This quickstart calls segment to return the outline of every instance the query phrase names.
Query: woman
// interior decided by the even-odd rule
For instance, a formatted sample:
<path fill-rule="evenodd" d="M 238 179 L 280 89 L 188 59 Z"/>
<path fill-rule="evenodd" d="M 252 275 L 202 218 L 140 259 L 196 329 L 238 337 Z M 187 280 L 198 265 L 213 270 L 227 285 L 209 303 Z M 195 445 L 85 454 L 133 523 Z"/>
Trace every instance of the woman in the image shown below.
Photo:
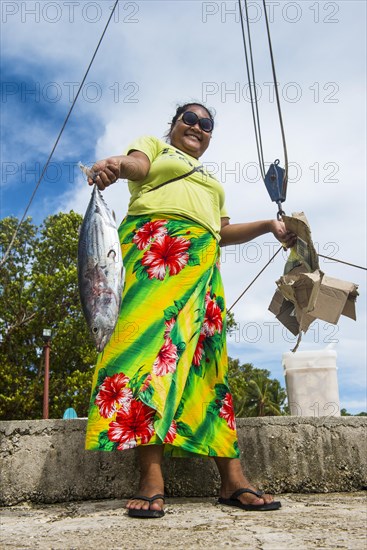
<path fill-rule="evenodd" d="M 131 144 L 124 155 L 112 157 L 96 163 L 92 169 L 98 173 L 96 182 L 101 191 L 121 178 L 127 179 L 131 195 L 128 212 L 119 229 L 126 276 L 121 313 L 114 334 L 98 360 L 94 378 L 87 433 L 86 449 L 117 450 L 138 447 L 140 470 L 139 494 L 127 502 L 128 514 L 135 517 L 163 517 L 164 483 L 161 470 L 162 456 L 213 456 L 222 480 L 219 502 L 249 510 L 266 510 L 280 508 L 270 495 L 258 493 L 251 485 L 241 469 L 231 394 L 228 388 L 224 294 L 219 269 L 219 246 L 244 243 L 270 231 L 282 242 L 290 245 L 293 238 L 281 221 L 269 220 L 230 225 L 224 202 L 224 193 L 220 183 L 201 166 L 199 159 L 209 146 L 214 124 L 213 116 L 205 106 L 197 103 L 189 103 L 178 108 L 170 126 L 167 143 L 152 137 L 144 137 Z"/>

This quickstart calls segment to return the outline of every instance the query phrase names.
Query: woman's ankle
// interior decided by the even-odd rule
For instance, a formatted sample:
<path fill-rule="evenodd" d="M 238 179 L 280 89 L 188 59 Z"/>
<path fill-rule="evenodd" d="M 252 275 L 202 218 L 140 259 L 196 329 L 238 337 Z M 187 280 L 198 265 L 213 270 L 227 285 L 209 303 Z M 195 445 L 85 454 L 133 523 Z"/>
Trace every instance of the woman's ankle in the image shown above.
<path fill-rule="evenodd" d="M 142 490 L 155 493 L 159 492 L 163 492 L 164 487 L 164 483 L 161 465 L 163 454 L 163 446 L 147 446 L 138 448 L 138 459 L 140 471 L 139 490 Z M 145 495 L 149 497 L 153 495 Z"/>

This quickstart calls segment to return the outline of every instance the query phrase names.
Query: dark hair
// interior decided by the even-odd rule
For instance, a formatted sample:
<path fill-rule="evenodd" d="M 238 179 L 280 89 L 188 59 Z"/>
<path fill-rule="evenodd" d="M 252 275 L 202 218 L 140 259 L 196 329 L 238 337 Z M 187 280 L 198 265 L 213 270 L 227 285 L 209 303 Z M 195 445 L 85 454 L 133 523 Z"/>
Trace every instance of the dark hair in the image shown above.
<path fill-rule="evenodd" d="M 198 106 L 206 110 L 210 119 L 211 119 L 213 123 L 213 128 L 214 126 L 214 115 L 209 108 L 200 103 L 194 101 L 181 105 L 177 106 L 176 112 L 174 116 L 171 121 L 169 130 L 168 131 L 165 136 L 166 139 L 170 139 L 171 133 L 179 117 L 192 106 Z"/>

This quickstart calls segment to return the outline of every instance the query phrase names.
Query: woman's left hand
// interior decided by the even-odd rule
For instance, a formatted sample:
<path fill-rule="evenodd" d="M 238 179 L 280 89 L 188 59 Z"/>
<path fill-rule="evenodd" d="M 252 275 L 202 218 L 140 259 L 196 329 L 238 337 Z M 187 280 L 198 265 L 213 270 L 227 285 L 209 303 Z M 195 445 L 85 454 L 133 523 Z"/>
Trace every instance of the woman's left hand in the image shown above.
<path fill-rule="evenodd" d="M 271 230 L 273 234 L 286 248 L 290 248 L 296 243 L 297 235 L 287 230 L 284 222 L 277 220 L 271 220 Z"/>

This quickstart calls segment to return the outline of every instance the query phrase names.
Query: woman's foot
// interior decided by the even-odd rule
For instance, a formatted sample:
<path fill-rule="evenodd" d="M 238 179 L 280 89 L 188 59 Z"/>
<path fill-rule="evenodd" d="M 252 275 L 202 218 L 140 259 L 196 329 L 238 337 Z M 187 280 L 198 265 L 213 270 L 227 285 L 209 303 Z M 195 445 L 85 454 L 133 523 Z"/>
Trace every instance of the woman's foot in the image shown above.
<path fill-rule="evenodd" d="M 220 458 L 216 456 L 215 461 L 220 474 L 222 483 L 221 484 L 220 497 L 227 500 L 231 498 L 235 493 L 241 489 L 249 489 L 255 493 L 260 493 L 249 481 L 244 474 L 239 459 Z M 235 499 L 244 505 L 262 506 L 274 502 L 273 496 L 269 494 L 262 494 L 258 496 L 250 492 L 245 492 L 236 496 Z"/>
<path fill-rule="evenodd" d="M 136 496 L 129 499 L 126 505 L 127 510 L 142 510 L 147 511 L 149 510 L 163 513 L 164 503 L 164 498 L 151 498 L 164 495 L 164 482 L 161 469 L 161 464 L 163 453 L 163 446 L 152 445 L 138 448 L 138 452 L 140 471 L 140 477 L 139 488 Z M 151 517 L 161 517 L 158 513 L 157 515 Z M 146 499 L 135 498 L 140 496 Z M 139 514 L 133 512 L 133 513 L 136 517 Z"/>
<path fill-rule="evenodd" d="M 162 486 L 155 486 L 142 483 L 137 493 L 136 497 L 132 497 L 126 504 L 126 508 L 130 510 L 148 510 L 163 511 L 164 507 L 164 499 L 158 496 L 163 496 L 164 492 Z M 139 499 L 139 496 L 145 497 L 147 500 Z M 152 497 L 156 497 L 153 501 Z"/>

